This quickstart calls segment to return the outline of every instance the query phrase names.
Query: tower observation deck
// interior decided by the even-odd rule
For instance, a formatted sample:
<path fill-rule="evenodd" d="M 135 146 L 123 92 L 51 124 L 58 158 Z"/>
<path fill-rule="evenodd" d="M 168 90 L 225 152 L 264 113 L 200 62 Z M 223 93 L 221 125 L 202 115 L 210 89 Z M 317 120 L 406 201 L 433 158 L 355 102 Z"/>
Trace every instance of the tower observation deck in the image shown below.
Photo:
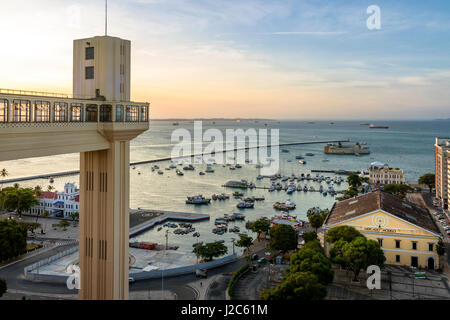
<path fill-rule="evenodd" d="M 80 186 L 79 261 L 81 281 L 78 299 L 128 299 L 128 289 L 129 259 L 128 254 L 129 214 L 129 179 L 130 141 L 142 133 L 149 129 L 149 103 L 130 101 L 130 41 L 108 36 L 74 40 L 74 56 L 73 94 L 69 95 L 17 90 L 0 89 L 0 144 L 2 148 L 0 155 L 0 161 L 80 152 Z"/>

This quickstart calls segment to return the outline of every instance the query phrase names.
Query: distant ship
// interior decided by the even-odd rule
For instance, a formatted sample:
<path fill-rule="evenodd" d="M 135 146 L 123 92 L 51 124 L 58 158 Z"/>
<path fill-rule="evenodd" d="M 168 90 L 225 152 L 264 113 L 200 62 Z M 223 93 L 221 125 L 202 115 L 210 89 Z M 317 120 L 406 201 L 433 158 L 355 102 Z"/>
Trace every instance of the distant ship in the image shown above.
<path fill-rule="evenodd" d="M 369 128 L 374 129 L 387 129 L 390 127 L 386 126 L 376 126 L 372 124 L 370 124 Z"/>
<path fill-rule="evenodd" d="M 368 126 L 371 124 L 367 123 L 360 123 L 361 126 L 365 125 Z"/>

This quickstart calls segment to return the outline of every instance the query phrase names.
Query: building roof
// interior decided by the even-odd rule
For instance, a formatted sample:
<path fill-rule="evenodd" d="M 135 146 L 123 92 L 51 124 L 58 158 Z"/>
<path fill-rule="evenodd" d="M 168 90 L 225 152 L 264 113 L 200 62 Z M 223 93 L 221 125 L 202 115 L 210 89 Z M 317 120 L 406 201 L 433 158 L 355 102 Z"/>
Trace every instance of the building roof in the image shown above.
<path fill-rule="evenodd" d="M 439 233 L 439 230 L 427 209 L 418 206 L 412 203 L 385 192 L 378 190 L 373 192 L 335 203 L 324 223 L 324 224 L 329 225 L 341 222 L 368 213 L 378 210 L 382 210 L 398 217 L 411 223 L 435 233 Z"/>
<path fill-rule="evenodd" d="M 51 192 L 45 191 L 44 193 L 43 191 L 41 195 L 36 198 L 40 199 L 57 199 L 57 193 L 55 192 Z"/>

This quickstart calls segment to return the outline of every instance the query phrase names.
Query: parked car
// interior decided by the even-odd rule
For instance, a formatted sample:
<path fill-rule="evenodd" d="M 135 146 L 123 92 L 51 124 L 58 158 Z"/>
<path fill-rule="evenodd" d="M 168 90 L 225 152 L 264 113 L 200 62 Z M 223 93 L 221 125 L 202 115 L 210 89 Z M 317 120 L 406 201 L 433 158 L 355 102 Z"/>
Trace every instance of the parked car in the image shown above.
<path fill-rule="evenodd" d="M 253 254 L 252 256 L 252 260 L 257 260 L 258 259 L 258 255 L 257 254 Z"/>
<path fill-rule="evenodd" d="M 129 282 L 130 283 L 134 283 L 135 281 L 136 280 L 132 277 L 130 277 L 128 278 Z"/>
<path fill-rule="evenodd" d="M 196 277 L 205 278 L 207 278 L 207 270 L 205 269 L 196 269 Z"/>

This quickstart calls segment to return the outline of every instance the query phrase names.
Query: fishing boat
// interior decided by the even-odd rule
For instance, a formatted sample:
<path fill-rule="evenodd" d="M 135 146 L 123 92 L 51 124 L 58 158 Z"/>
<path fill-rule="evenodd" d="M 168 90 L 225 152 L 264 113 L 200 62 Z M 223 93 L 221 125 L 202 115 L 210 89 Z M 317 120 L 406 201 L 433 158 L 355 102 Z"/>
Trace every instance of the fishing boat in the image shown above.
<path fill-rule="evenodd" d="M 230 181 L 226 182 L 225 187 L 236 188 L 240 188 L 245 189 L 249 186 L 247 181 L 246 180 L 243 180 L 239 181 Z"/>
<path fill-rule="evenodd" d="M 198 196 L 188 197 L 187 196 L 186 204 L 191 204 L 200 205 L 209 204 L 211 200 L 206 198 L 201 195 L 196 195 Z"/>
<path fill-rule="evenodd" d="M 274 209 L 279 210 L 286 211 L 290 210 L 294 210 L 296 207 L 295 203 L 289 200 L 288 200 L 284 203 L 277 202 L 273 204 Z"/>
<path fill-rule="evenodd" d="M 243 201 L 237 204 L 237 208 L 243 209 L 250 208 L 254 208 L 254 204 L 253 202 L 249 202 Z"/>
<path fill-rule="evenodd" d="M 192 164 L 188 164 L 190 165 L 184 167 L 183 170 L 190 171 L 195 170 L 194 166 Z"/>

